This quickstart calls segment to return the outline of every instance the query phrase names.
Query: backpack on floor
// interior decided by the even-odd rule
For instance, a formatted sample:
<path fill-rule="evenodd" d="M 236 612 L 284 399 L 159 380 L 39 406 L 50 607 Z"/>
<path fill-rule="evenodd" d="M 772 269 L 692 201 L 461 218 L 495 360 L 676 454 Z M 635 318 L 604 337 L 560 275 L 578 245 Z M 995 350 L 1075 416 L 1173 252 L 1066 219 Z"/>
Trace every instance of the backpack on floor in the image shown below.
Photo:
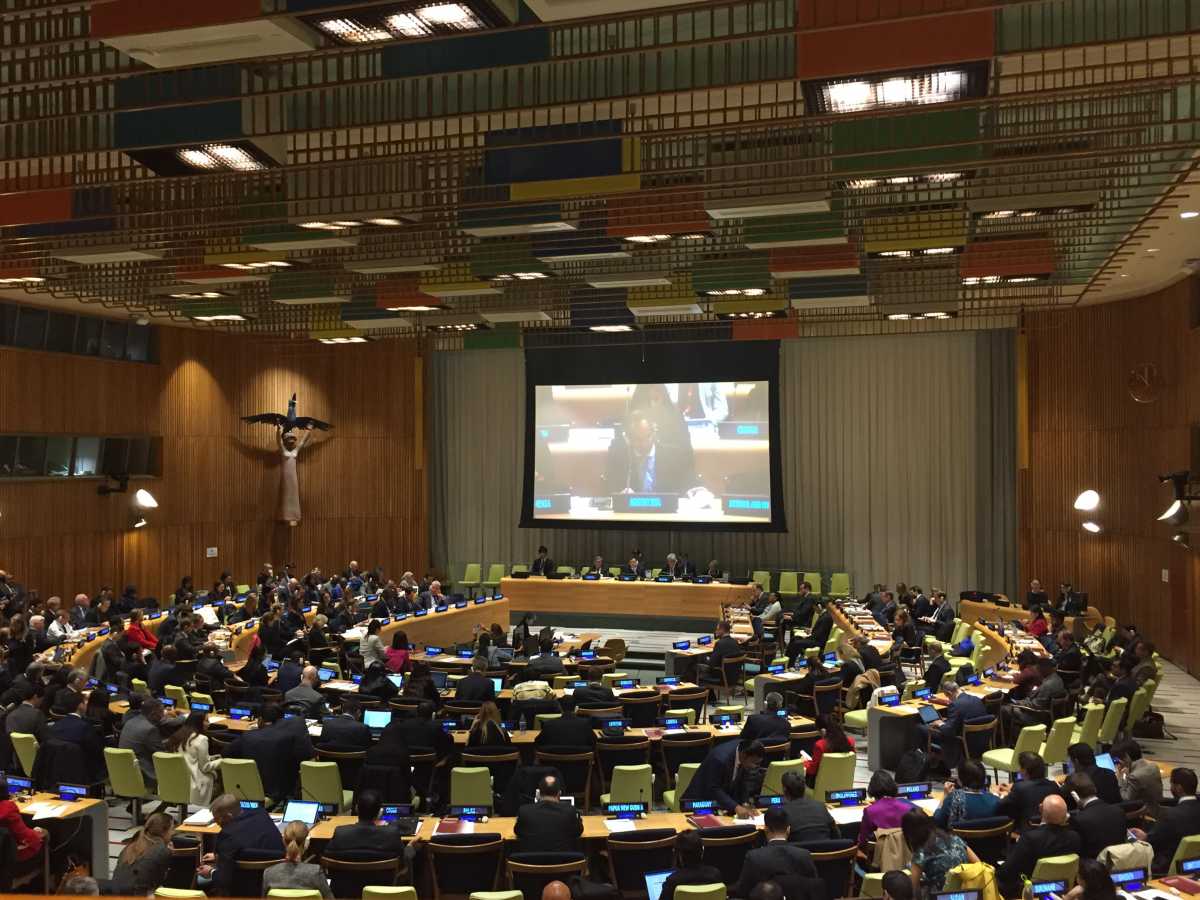
<path fill-rule="evenodd" d="M 913 749 L 902 754 L 895 770 L 895 782 L 900 783 L 911 783 L 924 781 L 928 779 L 928 761 L 923 750 Z"/>

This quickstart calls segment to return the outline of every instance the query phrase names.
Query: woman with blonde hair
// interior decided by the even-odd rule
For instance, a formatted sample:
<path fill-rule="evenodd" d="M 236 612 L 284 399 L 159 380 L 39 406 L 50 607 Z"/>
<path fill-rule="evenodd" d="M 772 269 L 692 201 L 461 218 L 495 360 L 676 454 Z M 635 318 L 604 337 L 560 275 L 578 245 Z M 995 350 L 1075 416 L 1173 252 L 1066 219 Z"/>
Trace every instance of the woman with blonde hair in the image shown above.
<path fill-rule="evenodd" d="M 302 822 L 293 821 L 286 824 L 282 834 L 285 847 L 285 860 L 267 868 L 263 874 L 263 897 L 273 888 L 306 889 L 319 890 L 325 900 L 333 900 L 333 895 L 327 879 L 319 864 L 301 862 L 301 858 L 308 841 L 308 829 Z"/>
<path fill-rule="evenodd" d="M 493 701 L 484 701 L 481 706 L 479 711 L 469 730 L 467 742 L 467 747 L 493 747 L 509 745 L 511 741 L 501 724 L 501 719 L 498 707 Z"/>
<path fill-rule="evenodd" d="M 138 834 L 123 850 L 119 856 L 111 884 L 111 893 L 144 896 L 154 891 L 165 882 L 172 859 L 170 844 L 175 825 L 173 818 L 168 814 L 157 812 L 148 817 L 144 826 Z"/>

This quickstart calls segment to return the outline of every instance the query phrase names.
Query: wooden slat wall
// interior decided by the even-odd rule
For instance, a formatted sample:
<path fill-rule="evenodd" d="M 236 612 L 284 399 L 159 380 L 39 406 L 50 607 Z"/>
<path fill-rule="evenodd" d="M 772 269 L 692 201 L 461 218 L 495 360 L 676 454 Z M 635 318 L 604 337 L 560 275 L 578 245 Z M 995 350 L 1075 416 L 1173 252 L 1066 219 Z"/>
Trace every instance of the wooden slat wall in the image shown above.
<path fill-rule="evenodd" d="M 147 433 L 163 435 L 163 477 L 145 483 L 160 502 L 148 528 L 132 531 L 129 496 L 98 497 L 95 482 L 0 482 L 0 565 L 43 594 L 93 591 L 101 584 L 136 583 L 144 594 L 167 595 L 185 573 L 206 587 L 225 568 L 249 582 L 264 561 L 342 569 L 350 558 L 394 572 L 424 570 L 428 557 L 424 475 L 415 452 L 423 414 L 420 398 L 422 363 L 415 347 L 392 342 L 354 346 L 323 346 L 313 342 L 265 342 L 221 334 L 166 328 L 160 331 L 160 365 L 140 365 L 0 348 L 0 429 L 7 432 L 108 434 Z M 295 529 L 274 522 L 280 476 L 273 429 L 241 423 L 238 416 L 265 411 L 283 411 L 293 390 L 299 393 L 300 412 L 333 422 L 333 432 L 314 435 L 299 461 L 303 522 Z M 216 560 L 204 557 L 209 546 L 219 548 Z"/>
<path fill-rule="evenodd" d="M 1194 673 L 1200 671 L 1200 558 L 1171 542 L 1171 528 L 1155 520 L 1170 500 L 1170 489 L 1158 484 L 1157 475 L 1190 467 L 1190 426 L 1200 420 L 1200 375 L 1194 361 L 1200 358 L 1200 333 L 1189 329 L 1189 307 L 1194 288 L 1190 278 L 1151 296 L 1129 301 L 1027 316 L 1030 454 L 1029 467 L 1018 472 L 1020 570 L 1023 584 L 1037 576 L 1050 590 L 1064 577 L 1089 594 L 1092 604 L 1123 622 L 1135 622 L 1157 642 L 1162 653 Z M 1167 381 L 1156 403 L 1140 404 L 1131 399 L 1126 382 L 1131 368 L 1139 363 L 1154 363 Z M 1071 508 L 1075 496 L 1087 487 L 1100 491 L 1103 504 L 1094 517 L 1105 531 L 1092 537 L 1079 527 L 1085 517 Z"/>

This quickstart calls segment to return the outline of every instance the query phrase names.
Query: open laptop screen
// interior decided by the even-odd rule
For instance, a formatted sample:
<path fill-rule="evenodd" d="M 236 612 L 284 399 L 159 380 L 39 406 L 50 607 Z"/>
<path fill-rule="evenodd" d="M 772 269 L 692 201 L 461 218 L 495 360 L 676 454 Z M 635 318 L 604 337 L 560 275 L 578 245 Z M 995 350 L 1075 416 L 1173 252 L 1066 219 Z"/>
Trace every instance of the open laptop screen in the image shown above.
<path fill-rule="evenodd" d="M 664 871 L 649 872 L 645 873 L 645 881 L 648 900 L 661 900 L 662 889 L 666 881 L 672 873 L 673 870 L 662 870 Z"/>

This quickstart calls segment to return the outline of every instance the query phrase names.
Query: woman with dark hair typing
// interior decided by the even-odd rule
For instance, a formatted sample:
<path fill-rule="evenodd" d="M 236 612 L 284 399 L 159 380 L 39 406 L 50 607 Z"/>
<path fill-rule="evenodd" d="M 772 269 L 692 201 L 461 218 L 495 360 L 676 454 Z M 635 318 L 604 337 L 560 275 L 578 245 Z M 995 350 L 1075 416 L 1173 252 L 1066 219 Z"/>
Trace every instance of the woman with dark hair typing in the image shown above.
<path fill-rule="evenodd" d="M 935 823 L 942 828 L 949 828 L 964 820 L 994 816 L 1000 799 L 986 789 L 986 773 L 982 764 L 975 760 L 965 760 L 957 767 L 958 783 L 946 782 L 944 799 L 934 814 Z"/>

